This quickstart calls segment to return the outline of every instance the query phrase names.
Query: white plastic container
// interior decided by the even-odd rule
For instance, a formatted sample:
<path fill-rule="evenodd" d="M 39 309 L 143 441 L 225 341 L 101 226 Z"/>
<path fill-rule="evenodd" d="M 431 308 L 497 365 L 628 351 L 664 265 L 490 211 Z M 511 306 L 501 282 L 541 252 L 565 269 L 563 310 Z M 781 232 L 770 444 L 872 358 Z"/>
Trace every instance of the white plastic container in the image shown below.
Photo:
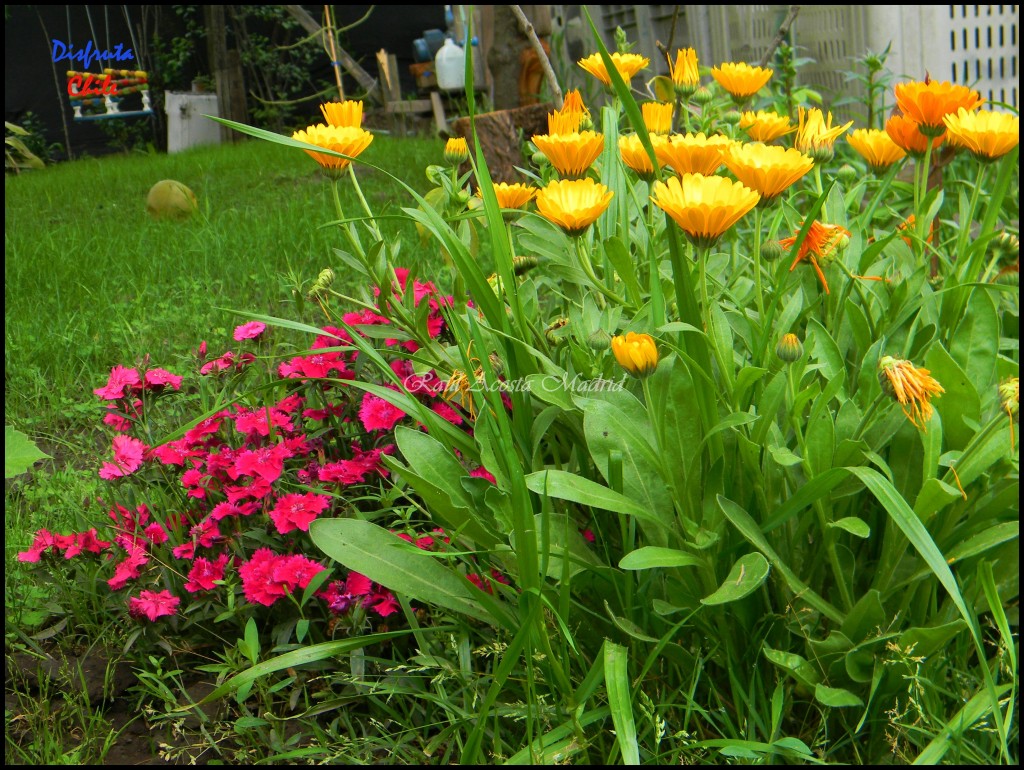
<path fill-rule="evenodd" d="M 446 91 L 461 90 L 465 88 L 465 51 L 450 38 L 448 38 L 435 57 L 435 70 L 439 89 Z"/>
<path fill-rule="evenodd" d="M 166 92 L 165 97 L 165 109 L 167 114 L 168 144 L 168 153 L 173 154 L 195 146 L 221 143 L 220 125 L 203 115 L 219 116 L 217 95 L 213 93 L 209 94 L 197 94 L 185 92 Z"/>

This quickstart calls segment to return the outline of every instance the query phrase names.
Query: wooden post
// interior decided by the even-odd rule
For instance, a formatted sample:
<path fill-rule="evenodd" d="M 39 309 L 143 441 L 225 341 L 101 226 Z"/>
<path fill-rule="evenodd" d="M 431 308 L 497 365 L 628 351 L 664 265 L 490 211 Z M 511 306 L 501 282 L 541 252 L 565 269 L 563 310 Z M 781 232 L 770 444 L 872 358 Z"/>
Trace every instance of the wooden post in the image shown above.
<path fill-rule="evenodd" d="M 240 55 L 236 49 L 228 51 L 225 6 L 220 5 L 204 5 L 204 15 L 208 32 L 208 50 L 216 85 L 220 117 L 242 123 L 248 123 L 244 81 Z M 225 142 L 237 142 L 243 136 L 224 126 L 220 126 L 221 140 Z"/>

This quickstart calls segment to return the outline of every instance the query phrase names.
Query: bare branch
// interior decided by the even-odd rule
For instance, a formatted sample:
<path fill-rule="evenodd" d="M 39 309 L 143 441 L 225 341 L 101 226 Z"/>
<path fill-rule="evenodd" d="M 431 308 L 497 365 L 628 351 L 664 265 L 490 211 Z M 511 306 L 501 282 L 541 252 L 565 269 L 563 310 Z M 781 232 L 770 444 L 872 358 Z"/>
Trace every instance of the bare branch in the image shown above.
<path fill-rule="evenodd" d="M 526 35 L 538 58 L 544 71 L 549 87 L 552 91 L 553 99 L 556 109 L 561 109 L 563 102 L 563 95 L 547 54 L 533 26 L 527 18 L 519 5 L 509 5 L 510 8 L 518 20 L 522 32 Z"/>

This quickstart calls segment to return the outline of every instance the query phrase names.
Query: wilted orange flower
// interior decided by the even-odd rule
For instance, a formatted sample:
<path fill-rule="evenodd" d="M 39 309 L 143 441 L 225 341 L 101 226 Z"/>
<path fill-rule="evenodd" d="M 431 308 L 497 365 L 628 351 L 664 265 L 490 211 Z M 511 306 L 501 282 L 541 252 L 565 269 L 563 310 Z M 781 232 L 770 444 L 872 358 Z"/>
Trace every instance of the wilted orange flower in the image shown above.
<path fill-rule="evenodd" d="M 886 131 L 875 129 L 856 129 L 846 137 L 849 143 L 867 162 L 872 171 L 877 174 L 883 173 L 894 163 L 905 157 L 906 153 L 900 146 L 895 143 Z"/>
<path fill-rule="evenodd" d="M 1019 144 L 1019 117 L 1007 113 L 984 110 L 973 112 L 960 108 L 956 114 L 945 115 L 944 121 L 947 131 L 946 140 L 951 144 L 964 147 L 977 159 L 986 162 L 994 161 L 1004 156 Z"/>
<path fill-rule="evenodd" d="M 670 136 L 666 141 L 655 148 L 659 164 L 672 167 L 676 174 L 692 173 L 707 176 L 714 174 L 722 165 L 724 152 L 732 144 L 732 140 L 722 135 L 707 136 L 702 132 L 697 134 L 689 133 L 685 135 L 678 134 Z"/>
<path fill-rule="evenodd" d="M 780 115 L 771 111 L 760 110 L 756 112 L 750 111 L 743 112 L 740 120 L 739 127 L 746 132 L 754 141 L 767 143 L 797 130 L 797 127 L 792 125 L 791 118 L 785 115 Z"/>
<path fill-rule="evenodd" d="M 672 129 L 673 104 L 669 103 L 649 102 L 645 102 L 641 107 L 643 117 L 645 126 L 650 133 L 655 134 L 668 134 Z"/>
<path fill-rule="evenodd" d="M 570 235 L 580 235 L 607 209 L 614 194 L 606 187 L 589 178 L 578 180 L 565 180 L 553 181 L 537 193 L 536 200 L 538 211 L 542 216 L 560 227 Z"/>
<path fill-rule="evenodd" d="M 923 158 L 927 148 L 929 140 L 919 129 L 919 123 L 903 115 L 893 115 L 886 122 L 885 131 L 897 146 L 913 157 L 918 159 Z M 931 139 L 933 150 L 939 147 L 944 140 L 944 133 Z"/>
<path fill-rule="evenodd" d="M 645 378 L 654 372 L 659 362 L 659 355 L 655 341 L 650 335 L 628 332 L 624 335 L 614 336 L 611 340 L 611 348 L 614 356 L 619 364 L 629 373 L 639 378 Z"/>
<path fill-rule="evenodd" d="M 619 146 L 620 154 L 626 166 L 632 170 L 648 182 L 654 176 L 654 168 L 651 159 L 636 133 L 619 137 Z M 650 136 L 657 157 L 658 147 L 662 145 L 667 141 L 665 137 L 656 134 Z"/>
<path fill-rule="evenodd" d="M 827 113 L 827 119 L 821 110 L 816 108 L 806 109 L 799 107 L 799 123 L 794 144 L 795 148 L 810 156 L 819 162 L 826 162 L 832 158 L 834 153 L 833 147 L 836 139 L 852 126 L 853 120 L 840 126 L 832 127 L 832 112 Z"/>
<path fill-rule="evenodd" d="M 671 78 L 678 92 L 687 96 L 693 93 L 699 85 L 700 79 L 698 68 L 698 59 L 694 48 L 687 48 L 677 50 L 675 61 L 668 55 L 668 60 Z"/>
<path fill-rule="evenodd" d="M 978 92 L 965 86 L 952 84 L 948 81 L 940 82 L 927 79 L 923 82 L 917 81 L 895 84 L 894 91 L 897 107 L 904 115 L 919 124 L 919 130 L 927 136 L 941 136 L 946 130 L 943 120 L 946 115 L 956 114 L 959 109 L 975 110 L 985 101 Z"/>
<path fill-rule="evenodd" d="M 373 134 L 358 127 L 337 127 L 318 124 L 293 133 L 293 139 L 347 155 L 354 158 L 361 154 L 373 140 Z M 348 166 L 351 160 L 309 150 L 305 151 L 318 162 L 327 175 L 337 178 Z"/>
<path fill-rule="evenodd" d="M 745 144 L 733 143 L 724 153 L 724 163 L 743 184 L 756 191 L 762 196 L 761 206 L 769 205 L 779 195 L 812 169 L 815 161 L 796 149 L 758 143 L 749 143 Z"/>
<path fill-rule="evenodd" d="M 532 138 L 533 142 L 555 168 L 562 177 L 575 178 L 582 176 L 602 152 L 604 145 L 604 136 L 591 131 L 560 135 L 537 135 Z"/>
<path fill-rule="evenodd" d="M 916 232 L 916 216 L 912 214 L 907 217 L 905 221 L 901 223 L 896 227 L 899 232 L 913 233 Z M 932 221 L 928 237 L 927 238 L 927 243 L 931 244 L 938 229 L 939 223 L 937 218 Z M 912 246 L 911 238 L 907 235 L 902 235 L 902 239 L 906 242 L 908 246 Z"/>
<path fill-rule="evenodd" d="M 815 220 L 811 224 L 806 237 L 801 245 L 797 255 L 790 268 L 790 272 L 802 261 L 806 259 L 814 268 L 826 294 L 831 294 L 821 267 L 819 260 L 826 265 L 830 263 L 837 248 L 842 242 L 844 238 L 849 238 L 852 234 L 842 226 L 825 224 Z M 792 237 L 780 239 L 779 243 L 785 249 L 790 249 L 794 245 L 799 234 L 799 229 Z"/>
<path fill-rule="evenodd" d="M 743 101 L 757 93 L 769 81 L 773 74 L 773 70 L 766 68 L 756 67 L 742 62 L 736 63 L 728 62 L 714 68 L 711 73 L 716 82 L 736 100 Z"/>
<path fill-rule="evenodd" d="M 363 101 L 348 101 L 321 104 L 321 110 L 328 125 L 336 127 L 351 127 L 360 128 L 362 123 Z"/>
<path fill-rule="evenodd" d="M 499 206 L 504 209 L 517 209 L 522 207 L 536 196 L 537 191 L 535 187 L 521 183 L 509 184 L 501 181 L 501 183 L 491 183 Z M 482 198 L 481 193 L 478 188 L 477 195 Z"/>
<path fill-rule="evenodd" d="M 882 390 L 899 403 L 910 422 L 921 430 L 926 430 L 926 424 L 934 412 L 930 399 L 943 393 L 944 389 L 930 374 L 929 370 L 915 367 L 910 361 L 886 355 L 879 360 L 879 380 Z"/>
<path fill-rule="evenodd" d="M 652 201 L 666 212 L 679 226 L 693 243 L 700 248 L 709 248 L 743 216 L 756 206 L 759 200 L 759 195 L 742 184 L 720 176 L 709 176 L 688 173 L 678 177 L 672 177 L 666 182 L 655 182 L 652 187 Z"/>
<path fill-rule="evenodd" d="M 612 52 L 610 57 L 615 67 L 624 81 L 628 85 L 635 74 L 649 65 L 650 59 L 637 54 Z M 578 61 L 579 66 L 596 77 L 607 86 L 611 86 L 611 80 L 600 53 L 596 53 L 584 59 Z"/>

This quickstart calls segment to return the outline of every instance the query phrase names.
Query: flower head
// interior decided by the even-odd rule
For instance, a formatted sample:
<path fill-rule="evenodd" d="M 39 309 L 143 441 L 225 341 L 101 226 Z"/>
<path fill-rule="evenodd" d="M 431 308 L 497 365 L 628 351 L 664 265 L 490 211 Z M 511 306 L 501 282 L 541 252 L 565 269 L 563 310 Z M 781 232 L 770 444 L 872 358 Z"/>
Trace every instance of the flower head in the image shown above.
<path fill-rule="evenodd" d="M 802 261 L 807 260 L 815 270 L 826 294 L 831 293 L 821 267 L 822 263 L 827 266 L 832 260 L 835 250 L 852 234 L 842 226 L 825 224 L 815 220 L 811 225 L 796 257 L 790 267 L 790 272 Z M 799 234 L 799 230 L 794 236 L 779 240 L 780 245 L 785 249 L 791 249 Z"/>
<path fill-rule="evenodd" d="M 672 127 L 673 103 L 645 102 L 641 107 L 644 123 L 648 131 L 652 134 L 664 135 L 669 133 Z"/>
<path fill-rule="evenodd" d="M 634 75 L 642 69 L 646 68 L 651 61 L 647 58 L 637 54 L 612 52 L 610 57 L 616 69 L 622 78 L 628 85 Z M 600 53 L 596 53 L 577 62 L 579 66 L 597 78 L 607 86 L 611 86 L 611 79 Z"/>
<path fill-rule="evenodd" d="M 962 107 L 954 114 L 946 115 L 943 120 L 947 129 L 946 140 L 951 144 L 964 147 L 977 159 L 983 162 L 991 162 L 1004 156 L 1019 144 L 1019 117 L 1008 113 L 985 110 L 972 112 Z"/>
<path fill-rule="evenodd" d="M 452 137 L 447 140 L 444 151 L 444 158 L 446 163 L 451 166 L 457 166 L 469 160 L 470 153 L 466 137 Z"/>
<path fill-rule="evenodd" d="M 667 140 L 655 146 L 655 152 L 659 164 L 671 166 L 677 175 L 690 173 L 708 176 L 713 174 L 721 167 L 726 149 L 732 144 L 732 140 L 722 135 L 706 136 L 703 132 L 695 134 L 689 133 L 685 135 L 678 134 L 670 136 Z"/>
<path fill-rule="evenodd" d="M 786 333 L 779 341 L 776 348 L 776 354 L 783 362 L 792 363 L 798 361 L 804 353 L 804 348 L 799 338 L 796 334 L 790 333 Z"/>
<path fill-rule="evenodd" d="M 584 175 L 591 165 L 600 155 L 604 146 L 604 136 L 591 131 L 585 131 L 581 133 L 554 135 L 536 135 L 531 139 L 563 178 L 578 178 Z"/>
<path fill-rule="evenodd" d="M 827 119 L 820 109 L 814 108 L 806 109 L 799 107 L 799 123 L 794 144 L 796 149 L 809 155 L 819 162 L 826 162 L 834 156 L 834 141 L 851 127 L 854 121 L 836 127 L 832 127 L 832 113 L 827 113 Z"/>
<path fill-rule="evenodd" d="M 726 149 L 724 156 L 725 165 L 743 184 L 761 195 L 761 205 L 769 205 L 778 196 L 806 174 L 813 168 L 814 160 L 796 149 L 758 143 L 734 143 Z"/>
<path fill-rule="evenodd" d="M 847 141 L 867 162 L 872 171 L 876 174 L 882 174 L 892 165 L 906 156 L 906 151 L 897 144 L 893 140 L 886 131 L 877 129 L 856 129 L 847 136 Z"/>
<path fill-rule="evenodd" d="M 893 115 L 886 121 L 885 132 L 896 145 L 912 157 L 919 159 L 923 157 L 927 149 L 930 140 L 933 150 L 942 144 L 945 134 L 940 134 L 930 138 L 925 136 L 919 129 L 919 123 L 903 115 Z"/>
<path fill-rule="evenodd" d="M 99 473 L 101 479 L 110 480 L 132 474 L 142 466 L 147 448 L 145 444 L 138 439 L 124 435 L 119 435 L 114 437 L 112 442 L 113 446 L 114 462 L 104 462 Z"/>
<path fill-rule="evenodd" d="M 744 215 L 757 205 L 760 196 L 739 182 L 734 182 L 724 177 L 695 174 L 685 174 L 681 177 L 672 177 L 666 183 L 656 182 L 653 186 L 652 201 L 666 212 L 698 247 L 709 248 Z"/>
<path fill-rule="evenodd" d="M 174 615 L 180 602 L 180 598 L 174 596 L 166 589 L 159 592 L 145 590 L 141 591 L 138 597 L 130 597 L 129 602 L 129 614 L 135 618 L 147 617 L 150 621 L 155 621 L 160 617 Z"/>
<path fill-rule="evenodd" d="M 250 321 L 235 328 L 233 338 L 237 341 L 241 341 L 249 339 L 257 339 L 262 335 L 266 328 L 264 323 L 257 321 Z"/>
<path fill-rule="evenodd" d="M 321 104 L 321 109 L 327 125 L 335 127 L 345 127 L 362 128 L 363 101 L 347 101 Z"/>
<path fill-rule="evenodd" d="M 293 133 L 292 139 L 343 154 L 353 158 L 359 156 L 373 140 L 373 134 L 358 127 L 350 126 L 337 127 L 318 124 Z M 349 159 L 326 154 L 310 150 L 305 151 L 320 164 L 325 173 L 337 179 L 350 163 Z"/>
<path fill-rule="evenodd" d="M 311 523 L 330 506 L 331 498 L 311 492 L 306 494 L 296 493 L 287 494 L 278 498 L 275 508 L 268 514 L 281 535 L 296 529 L 307 532 Z"/>
<path fill-rule="evenodd" d="M 687 97 L 691 95 L 699 85 L 700 79 L 698 68 L 698 58 L 693 48 L 678 49 L 674 61 L 668 56 L 670 75 L 676 90 L 681 95 Z"/>
<path fill-rule="evenodd" d="M 711 74 L 715 81 L 737 101 L 742 102 L 757 93 L 769 81 L 773 74 L 773 70 L 751 65 L 741 62 L 728 62 L 712 69 Z"/>
<path fill-rule="evenodd" d="M 772 111 L 758 110 L 757 112 L 747 111 L 742 113 L 739 127 L 747 133 L 754 142 L 762 142 L 767 143 L 797 130 L 797 127 L 792 125 L 791 118 L 786 115 L 780 115 Z"/>
<path fill-rule="evenodd" d="M 499 206 L 504 209 L 518 209 L 523 207 L 537 195 L 537 189 L 531 185 L 520 183 L 509 184 L 501 181 L 501 183 L 491 183 Z M 482 197 L 478 188 L 477 195 Z"/>
<path fill-rule="evenodd" d="M 611 349 L 617 361 L 627 372 L 639 378 L 645 378 L 654 372 L 658 364 L 659 356 L 655 341 L 650 335 L 628 332 L 623 336 L 616 336 L 611 339 Z"/>
<path fill-rule="evenodd" d="M 897 400 L 910 422 L 921 430 L 927 429 L 925 425 L 934 411 L 929 399 L 944 392 L 943 388 L 930 374 L 929 370 L 915 367 L 910 361 L 886 355 L 879 360 L 879 382 L 884 393 Z"/>
<path fill-rule="evenodd" d="M 619 145 L 620 155 L 625 165 L 643 179 L 649 181 L 654 177 L 654 167 L 650 157 L 637 134 L 629 134 L 619 137 Z M 668 140 L 663 136 L 655 134 L 650 136 L 657 157 L 657 148 Z"/>
<path fill-rule="evenodd" d="M 553 181 L 538 192 L 536 199 L 538 211 L 541 215 L 573 236 L 581 234 L 607 209 L 613 196 L 612 191 L 591 179 Z"/>
<path fill-rule="evenodd" d="M 948 81 L 940 82 L 927 79 L 923 82 L 917 81 L 895 84 L 894 91 L 897 106 L 903 115 L 919 124 L 919 131 L 929 137 L 941 136 L 945 132 L 944 117 L 951 114 L 956 114 L 960 108 L 970 111 L 977 109 L 984 101 L 978 92 L 965 86 L 952 84 Z"/>

